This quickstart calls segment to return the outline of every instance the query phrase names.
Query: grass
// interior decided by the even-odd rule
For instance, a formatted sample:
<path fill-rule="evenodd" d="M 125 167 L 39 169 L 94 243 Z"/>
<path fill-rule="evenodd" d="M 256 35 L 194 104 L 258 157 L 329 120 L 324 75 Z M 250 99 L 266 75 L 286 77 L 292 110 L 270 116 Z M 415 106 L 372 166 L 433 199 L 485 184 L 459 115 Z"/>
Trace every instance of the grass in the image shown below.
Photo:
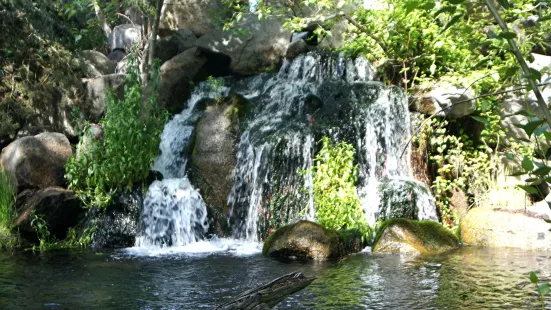
<path fill-rule="evenodd" d="M 14 189 L 9 176 L 4 169 L 0 169 L 0 229 L 10 231 L 12 223 L 15 217 L 15 196 Z"/>

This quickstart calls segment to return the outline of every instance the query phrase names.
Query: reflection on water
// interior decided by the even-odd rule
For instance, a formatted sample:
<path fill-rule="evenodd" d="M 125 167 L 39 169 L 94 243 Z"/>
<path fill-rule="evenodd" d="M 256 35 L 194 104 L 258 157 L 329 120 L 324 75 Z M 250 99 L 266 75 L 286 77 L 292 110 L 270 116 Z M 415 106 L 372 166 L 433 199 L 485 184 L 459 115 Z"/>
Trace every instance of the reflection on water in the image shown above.
<path fill-rule="evenodd" d="M 27 253 L 12 255 L 0 252 L 0 309 L 35 309 L 44 307 L 54 309 L 202 309 L 223 303 L 242 292 L 288 272 L 296 270 L 319 277 L 308 288 L 281 303 L 277 309 L 542 309 L 544 305 L 535 292 L 534 286 L 528 282 L 528 273 L 534 269 L 542 277 L 549 279 L 551 272 L 551 253 L 535 253 L 512 250 L 465 248 L 450 254 L 420 257 L 392 255 L 355 254 L 337 262 L 313 263 L 286 263 L 264 258 L 258 254 L 241 256 L 228 252 L 165 255 L 157 257 L 137 257 L 125 249 L 101 254 L 88 251 L 63 251 L 39 254 Z M 551 299 L 547 298 L 545 306 L 551 310 Z"/>

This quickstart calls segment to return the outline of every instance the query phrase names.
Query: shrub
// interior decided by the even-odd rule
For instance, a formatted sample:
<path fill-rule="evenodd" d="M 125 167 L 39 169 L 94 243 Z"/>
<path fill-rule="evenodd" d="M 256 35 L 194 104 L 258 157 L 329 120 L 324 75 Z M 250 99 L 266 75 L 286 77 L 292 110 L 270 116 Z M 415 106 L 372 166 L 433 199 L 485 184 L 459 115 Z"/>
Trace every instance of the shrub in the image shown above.
<path fill-rule="evenodd" d="M 100 122 L 104 131 L 103 140 L 95 140 L 89 137 L 91 142 L 82 153 L 70 158 L 66 166 L 66 177 L 69 182 L 69 186 L 84 203 L 89 206 L 95 205 L 99 207 L 107 206 L 114 194 L 120 191 L 130 191 L 135 183 L 145 179 L 149 173 L 150 167 L 159 152 L 160 135 L 167 118 L 166 112 L 157 106 L 159 67 L 157 63 L 151 72 L 151 79 L 146 87 L 142 86 L 142 80 L 138 67 L 138 56 L 136 52 L 132 52 L 129 57 L 129 65 L 124 84 L 125 93 L 123 100 L 117 100 L 110 90 L 107 97 L 105 117 Z M 89 130 L 85 130 L 85 135 L 90 135 Z"/>

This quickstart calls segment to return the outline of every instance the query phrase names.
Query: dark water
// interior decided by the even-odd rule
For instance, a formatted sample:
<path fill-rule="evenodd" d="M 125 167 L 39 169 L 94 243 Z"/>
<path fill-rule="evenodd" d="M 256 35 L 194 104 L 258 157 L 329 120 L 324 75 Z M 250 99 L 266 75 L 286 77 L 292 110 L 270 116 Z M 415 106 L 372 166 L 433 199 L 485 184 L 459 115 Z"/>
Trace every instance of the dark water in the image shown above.
<path fill-rule="evenodd" d="M 132 257 L 122 250 L 102 253 L 89 250 L 77 251 L 62 251 L 38 254 L 26 253 L 12 255 L 0 252 L 0 309 L 202 309 L 226 302 L 241 292 L 289 272 L 298 270 L 318 277 L 308 288 L 281 303 L 277 309 L 534 309 L 551 308 L 551 299 L 540 300 L 528 280 L 528 273 L 533 270 L 548 278 L 551 271 L 551 253 L 532 253 L 513 250 L 464 248 L 455 252 L 438 256 L 416 257 L 362 253 L 350 256 L 338 262 L 313 263 L 283 263 L 256 255 L 239 257 L 228 254 L 177 255 L 160 257 Z"/>

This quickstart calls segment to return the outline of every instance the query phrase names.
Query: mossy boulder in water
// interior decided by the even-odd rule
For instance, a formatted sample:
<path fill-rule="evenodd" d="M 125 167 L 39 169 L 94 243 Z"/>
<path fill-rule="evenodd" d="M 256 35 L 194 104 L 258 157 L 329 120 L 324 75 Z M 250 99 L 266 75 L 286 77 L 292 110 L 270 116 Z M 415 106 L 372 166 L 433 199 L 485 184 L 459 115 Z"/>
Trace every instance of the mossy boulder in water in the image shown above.
<path fill-rule="evenodd" d="M 383 222 L 372 248 L 374 253 L 393 253 L 412 254 L 439 253 L 454 249 L 458 247 L 458 240 L 451 232 L 438 223 L 431 221 L 419 221 L 403 219 L 391 219 Z"/>
<path fill-rule="evenodd" d="M 339 232 L 327 229 L 316 223 L 308 221 L 300 221 L 296 223 L 282 227 L 276 231 L 266 239 L 263 248 L 263 255 L 278 258 L 292 258 L 302 260 L 312 259 L 317 260 L 324 260 L 334 258 L 338 258 L 362 250 L 361 235 L 359 231 L 351 230 Z"/>

